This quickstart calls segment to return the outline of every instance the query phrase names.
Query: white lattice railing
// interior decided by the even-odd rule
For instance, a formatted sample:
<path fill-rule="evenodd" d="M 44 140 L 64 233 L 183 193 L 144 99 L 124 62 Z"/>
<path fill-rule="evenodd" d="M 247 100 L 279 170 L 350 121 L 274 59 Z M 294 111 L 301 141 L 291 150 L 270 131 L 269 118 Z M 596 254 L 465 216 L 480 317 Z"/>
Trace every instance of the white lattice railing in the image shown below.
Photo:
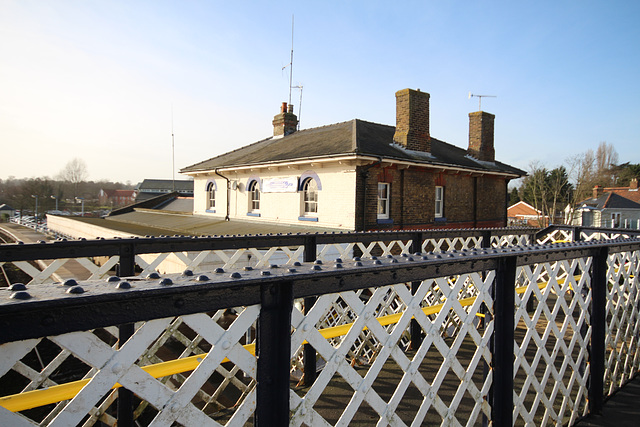
<path fill-rule="evenodd" d="M 117 383 L 134 393 L 132 410 L 139 425 L 246 425 L 259 410 L 261 392 L 255 348 L 256 328 L 263 306 L 252 303 L 240 304 L 237 296 L 229 306 L 219 299 L 225 286 L 240 293 L 270 277 L 288 282 L 292 289 L 344 287 L 337 292 L 317 291 L 318 297 L 311 307 L 293 303 L 286 331 L 290 334 L 287 361 L 292 377 L 285 379 L 289 397 L 287 413 L 289 425 L 342 425 L 351 424 L 409 425 L 414 423 L 475 425 L 495 416 L 490 389 L 495 382 L 494 350 L 496 278 L 510 275 L 495 260 L 517 256 L 519 266 L 513 271 L 514 300 L 513 423 L 536 424 L 571 424 L 587 413 L 588 381 L 592 371 L 588 351 L 593 336 L 590 312 L 593 302 L 593 257 L 591 245 L 566 245 L 556 248 L 518 248 L 407 255 L 376 256 L 372 248 L 362 254 L 371 258 L 341 263 L 341 269 L 331 262 L 236 270 L 241 279 L 230 279 L 231 270 L 192 275 L 165 275 L 174 285 L 160 285 L 158 279 L 128 278 L 134 288 L 114 290 L 121 280 L 79 282 L 86 292 L 72 298 L 116 298 L 130 292 L 133 303 L 127 316 L 144 316 L 156 320 L 136 321 L 133 336 L 120 347 L 118 327 L 107 326 L 15 341 L 3 339 L 0 378 L 6 398 L 0 398 L 0 425 L 71 425 L 116 424 Z M 638 372 L 640 361 L 637 338 L 640 328 L 638 305 L 639 249 L 625 250 L 613 246 L 606 258 L 606 319 L 605 394 L 609 394 Z M 21 304 L 26 309 L 40 301 L 62 304 L 71 297 L 57 284 L 27 287 L 32 298 Z M 158 316 L 163 299 L 146 301 L 144 293 L 171 299 L 171 311 L 197 303 L 212 309 L 179 316 Z M 312 385 L 299 380 L 306 367 L 301 353 L 306 342 L 316 350 L 319 373 Z M 27 330 L 32 320 L 40 331 L 48 321 L 17 313 L 14 320 Z M 14 299 L 0 305 L 0 324 L 6 328 L 13 317 L 3 314 L 17 305 Z M 89 314 L 110 315 L 97 301 L 84 310 Z M 55 385 L 63 383 L 67 394 L 58 395 Z M 76 319 L 76 323 L 100 323 L 98 319 Z M 421 339 L 412 339 L 412 319 Z M 196 295 L 195 303 L 184 295 Z M 248 284 L 237 289 L 238 280 Z"/>

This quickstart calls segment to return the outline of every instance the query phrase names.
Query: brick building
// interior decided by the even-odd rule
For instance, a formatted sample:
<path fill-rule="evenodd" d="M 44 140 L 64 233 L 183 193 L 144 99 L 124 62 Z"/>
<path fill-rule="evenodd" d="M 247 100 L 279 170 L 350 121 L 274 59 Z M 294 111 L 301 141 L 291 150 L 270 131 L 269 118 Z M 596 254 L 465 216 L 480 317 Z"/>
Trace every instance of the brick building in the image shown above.
<path fill-rule="evenodd" d="M 273 120 L 274 132 L 272 137 L 184 168 L 181 172 L 194 178 L 194 214 L 224 218 L 228 220 L 241 219 L 281 225 L 305 225 L 310 229 L 366 230 L 482 227 L 507 226 L 507 185 L 509 180 L 524 176 L 525 172 L 495 160 L 494 135 L 494 115 L 480 111 L 469 114 L 469 144 L 466 150 L 431 137 L 429 126 L 430 94 L 417 90 L 405 89 L 396 92 L 396 127 L 356 119 L 322 127 L 297 131 L 297 120 L 292 107 L 285 104 Z"/>

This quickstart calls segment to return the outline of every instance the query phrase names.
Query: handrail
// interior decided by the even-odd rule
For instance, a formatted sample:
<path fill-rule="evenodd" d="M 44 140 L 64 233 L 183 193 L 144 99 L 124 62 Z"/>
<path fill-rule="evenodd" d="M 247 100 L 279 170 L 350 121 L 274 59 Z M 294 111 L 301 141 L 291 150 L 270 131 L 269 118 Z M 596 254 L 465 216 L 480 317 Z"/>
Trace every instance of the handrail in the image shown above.
<path fill-rule="evenodd" d="M 11 412 L 18 412 L 71 399 L 92 379 L 88 378 L 38 390 L 34 390 L 7 396 L 0 397 L 0 405 Z M 180 359 L 168 361 L 142 367 L 140 368 L 155 379 L 194 370 L 207 354 L 200 354 Z M 353 323 L 326 328 L 319 330 L 320 334 L 326 339 L 336 338 L 347 334 Z M 397 323 L 404 313 L 396 313 L 376 318 L 382 327 Z M 422 308 L 422 310 L 427 316 L 439 313 L 445 303 Z M 468 297 L 458 301 L 462 307 L 470 306 L 476 301 L 477 297 Z M 242 346 L 251 354 L 255 356 L 255 343 Z M 516 287 L 516 293 L 521 294 L 525 292 L 527 287 Z M 538 284 L 539 289 L 546 287 L 548 282 Z M 113 390 L 122 386 L 117 382 L 112 388 Z M 221 363 L 229 362 L 229 358 L 224 358 Z M 306 339 L 301 345 L 307 344 Z M 362 330 L 367 330 L 366 325 Z M 559 283 L 564 283 L 562 279 Z"/>

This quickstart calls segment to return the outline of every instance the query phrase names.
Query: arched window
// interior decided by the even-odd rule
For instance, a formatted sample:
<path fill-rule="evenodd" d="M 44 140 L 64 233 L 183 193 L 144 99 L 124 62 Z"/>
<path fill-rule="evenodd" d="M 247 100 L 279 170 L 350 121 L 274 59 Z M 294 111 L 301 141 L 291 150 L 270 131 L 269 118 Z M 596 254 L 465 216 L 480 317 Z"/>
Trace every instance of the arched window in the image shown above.
<path fill-rule="evenodd" d="M 307 178 L 303 183 L 302 187 L 303 201 L 303 215 L 317 215 L 318 209 L 318 186 L 316 181 L 312 178 Z"/>
<path fill-rule="evenodd" d="M 258 181 L 254 180 L 250 182 L 247 190 L 249 195 L 249 204 L 248 208 L 249 212 L 256 212 L 260 210 L 260 191 Z"/>
<path fill-rule="evenodd" d="M 206 191 L 207 195 L 206 208 L 208 210 L 214 210 L 215 208 L 215 197 L 216 187 L 214 182 L 210 182 L 207 184 Z"/>

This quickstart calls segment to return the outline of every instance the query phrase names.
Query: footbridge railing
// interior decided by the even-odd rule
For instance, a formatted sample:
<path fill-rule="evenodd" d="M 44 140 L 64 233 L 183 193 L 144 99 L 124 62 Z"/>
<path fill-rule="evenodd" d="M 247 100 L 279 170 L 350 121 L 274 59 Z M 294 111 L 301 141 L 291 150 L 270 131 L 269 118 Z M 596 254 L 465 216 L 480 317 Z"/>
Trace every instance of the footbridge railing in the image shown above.
<path fill-rule="evenodd" d="M 640 282 L 640 240 L 632 237 L 572 242 L 560 237 L 555 244 L 537 244 L 530 232 L 503 240 L 485 230 L 453 233 L 443 248 L 417 234 L 363 233 L 359 235 L 295 235 L 302 259 L 278 264 L 252 259 L 252 265 L 224 265 L 208 271 L 172 273 L 145 272 L 135 261 L 140 255 L 255 248 L 254 257 L 263 256 L 274 247 L 293 247 L 289 236 L 257 236 L 248 241 L 240 237 L 193 239 L 176 238 L 84 241 L 0 246 L 0 262 L 30 262 L 37 258 L 56 261 L 84 257 L 117 257 L 117 277 L 24 285 L 14 284 L 0 300 L 0 383 L 0 425 L 187 425 L 405 425 L 436 424 L 457 425 L 572 424 L 591 411 L 599 411 L 604 399 L 637 374 L 640 363 Z M 346 256 L 320 257 L 326 244 L 352 245 L 348 250 L 340 246 Z"/>

